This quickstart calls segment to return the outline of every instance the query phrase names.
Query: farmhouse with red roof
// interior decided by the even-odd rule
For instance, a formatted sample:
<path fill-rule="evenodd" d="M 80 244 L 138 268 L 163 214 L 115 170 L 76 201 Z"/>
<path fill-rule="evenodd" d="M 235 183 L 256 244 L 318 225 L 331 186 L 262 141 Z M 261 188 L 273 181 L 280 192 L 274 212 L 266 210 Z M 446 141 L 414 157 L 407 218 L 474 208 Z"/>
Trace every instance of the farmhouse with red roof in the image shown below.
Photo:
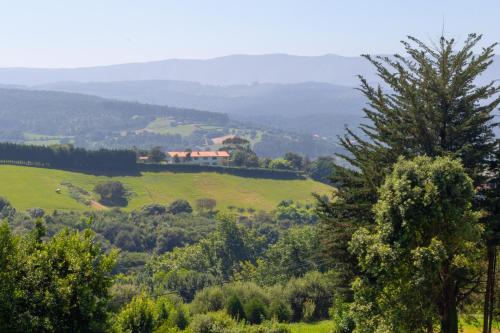
<path fill-rule="evenodd" d="M 176 164 L 180 163 L 185 164 L 212 165 L 227 165 L 230 155 L 227 151 L 172 151 L 167 153 L 169 163 Z"/>

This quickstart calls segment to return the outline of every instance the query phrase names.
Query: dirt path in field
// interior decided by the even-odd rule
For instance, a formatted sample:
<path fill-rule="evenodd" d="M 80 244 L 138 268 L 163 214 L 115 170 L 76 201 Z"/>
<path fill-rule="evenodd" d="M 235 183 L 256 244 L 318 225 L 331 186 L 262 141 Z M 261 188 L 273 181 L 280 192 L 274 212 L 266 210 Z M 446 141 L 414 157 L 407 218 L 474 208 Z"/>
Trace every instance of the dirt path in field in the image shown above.
<path fill-rule="evenodd" d="M 90 203 L 91 208 L 98 210 L 104 210 L 108 209 L 107 207 L 101 204 L 95 200 L 91 200 L 91 205 Z"/>

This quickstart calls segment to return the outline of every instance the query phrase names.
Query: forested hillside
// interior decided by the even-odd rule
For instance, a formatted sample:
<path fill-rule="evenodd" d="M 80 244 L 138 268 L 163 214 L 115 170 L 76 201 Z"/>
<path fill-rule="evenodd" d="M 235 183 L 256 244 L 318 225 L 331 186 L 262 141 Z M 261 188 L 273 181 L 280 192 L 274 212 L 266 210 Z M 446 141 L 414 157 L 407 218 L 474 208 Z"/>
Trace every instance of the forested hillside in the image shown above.
<path fill-rule="evenodd" d="M 336 146 L 330 142 L 321 138 L 315 138 L 311 135 L 299 134 L 276 129 L 268 125 L 258 126 L 230 120 L 227 114 L 190 109 L 114 100 L 81 94 L 49 91 L 38 91 L 23 89 L 2 89 L 0 91 L 0 140 L 5 141 L 46 145 L 71 143 L 78 147 L 93 148 L 129 148 L 135 146 L 140 148 L 161 147 L 165 150 L 204 149 L 211 148 L 213 138 L 231 134 L 247 138 L 254 144 L 260 143 L 255 149 L 261 155 L 267 157 L 281 156 L 292 150 L 311 157 L 333 154 L 336 150 Z"/>
<path fill-rule="evenodd" d="M 346 125 L 353 127 L 357 126 L 361 121 L 361 112 L 364 102 L 360 92 L 351 87 L 312 82 L 289 84 L 257 83 L 246 85 L 232 85 L 226 86 L 204 85 L 196 82 L 170 81 L 159 80 L 151 81 L 137 81 L 105 82 L 61 82 L 31 87 L 37 89 L 82 93 L 121 100 L 192 108 L 226 113 L 234 119 L 252 122 L 261 125 L 268 125 L 283 129 L 304 133 L 315 134 L 332 138 L 341 133 Z"/>

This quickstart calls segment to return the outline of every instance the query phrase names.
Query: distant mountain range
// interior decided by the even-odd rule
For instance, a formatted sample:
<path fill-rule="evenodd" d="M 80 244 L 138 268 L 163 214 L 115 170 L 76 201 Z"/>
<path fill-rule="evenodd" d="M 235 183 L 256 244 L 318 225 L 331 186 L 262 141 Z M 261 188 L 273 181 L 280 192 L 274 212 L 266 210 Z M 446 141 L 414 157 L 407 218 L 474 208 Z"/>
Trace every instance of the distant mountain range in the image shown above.
<path fill-rule="evenodd" d="M 312 56 L 297 56 L 282 54 L 265 55 L 235 55 L 203 60 L 191 60 L 173 59 L 160 61 L 81 68 L 63 69 L 0 68 L 0 85 L 11 85 L 16 88 L 81 93 L 120 100 L 228 113 L 233 119 L 331 138 L 341 133 L 345 125 L 355 127 L 361 120 L 365 99 L 354 87 L 359 85 L 358 73 L 371 82 L 378 81 L 372 65 L 363 57 L 345 57 L 336 55 Z M 483 83 L 500 78 L 500 57 L 496 56 L 493 64 L 477 83 Z"/>
<path fill-rule="evenodd" d="M 85 82 L 96 81 L 100 82 L 144 80 L 170 80 L 199 82 L 203 84 L 226 85 L 251 84 L 255 82 L 268 83 L 297 83 L 310 81 L 321 82 L 343 85 L 356 85 L 358 81 L 355 75 L 363 74 L 372 80 L 373 70 L 369 63 L 360 57 L 345 57 L 336 55 L 312 56 L 295 56 L 283 54 L 272 54 L 268 55 L 233 55 L 204 60 L 174 59 L 150 62 L 81 68 L 63 69 L 5 68 L 0 68 L 0 83 L 7 84 L 33 85 L 65 81 L 74 81 Z"/>
<path fill-rule="evenodd" d="M 36 85 L 64 81 L 94 82 L 149 80 L 167 80 L 190 81 L 214 85 L 228 85 L 251 84 L 255 82 L 266 83 L 284 83 L 321 82 L 347 86 L 356 86 L 359 82 L 356 75 L 362 74 L 370 81 L 375 81 L 374 71 L 372 66 L 363 57 L 347 57 L 330 54 L 319 56 L 298 56 L 282 54 L 269 54 L 267 55 L 233 55 L 204 60 L 182 59 L 174 59 L 150 62 L 67 69 L 0 68 L 0 84 Z M 500 62 L 497 55 L 495 62 L 483 79 L 488 80 L 500 78 Z"/>

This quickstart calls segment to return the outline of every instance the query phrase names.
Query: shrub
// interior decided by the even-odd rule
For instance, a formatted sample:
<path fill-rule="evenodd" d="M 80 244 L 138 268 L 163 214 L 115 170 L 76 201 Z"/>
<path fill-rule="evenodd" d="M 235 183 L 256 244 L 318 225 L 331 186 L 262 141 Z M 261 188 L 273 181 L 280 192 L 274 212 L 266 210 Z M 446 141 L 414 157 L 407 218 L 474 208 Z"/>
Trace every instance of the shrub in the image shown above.
<path fill-rule="evenodd" d="M 222 310 L 224 308 L 225 300 L 225 296 L 223 292 L 221 287 L 217 286 L 212 286 L 214 287 L 209 287 L 197 292 L 193 301 L 190 305 L 191 307 L 191 312 L 196 314 L 200 314 Z"/>
<path fill-rule="evenodd" d="M 303 303 L 303 307 L 302 311 L 303 315 L 303 320 L 307 322 L 311 322 L 315 320 L 316 318 L 315 314 L 316 306 L 313 300 L 307 300 Z"/>
<path fill-rule="evenodd" d="M 132 300 L 118 315 L 116 323 L 116 330 L 120 332 L 143 333 L 148 333 L 153 331 L 155 319 L 155 305 L 153 301 L 143 295 L 135 297 Z"/>
<path fill-rule="evenodd" d="M 32 208 L 27 211 L 28 215 L 32 218 L 42 218 L 45 214 L 44 210 L 41 208 Z"/>
<path fill-rule="evenodd" d="M 185 309 L 183 305 L 178 305 L 178 306 L 172 309 L 171 310 L 169 315 L 168 316 L 168 322 L 170 327 L 177 327 L 182 330 L 186 328 L 188 325 L 188 316 Z"/>
<path fill-rule="evenodd" d="M 240 300 L 236 295 L 232 295 L 228 300 L 227 302 L 226 309 L 228 314 L 235 319 L 239 321 L 245 319 L 245 314 L 243 306 Z"/>
<path fill-rule="evenodd" d="M 229 298 L 230 295 L 238 295 L 240 301 L 244 304 L 248 303 L 251 299 L 258 299 L 263 302 L 265 306 L 269 306 L 270 300 L 267 291 L 253 282 L 237 282 L 223 285 L 223 290 L 226 298 Z"/>
<path fill-rule="evenodd" d="M 349 304 L 345 302 L 339 297 L 335 299 L 335 303 L 329 312 L 334 326 L 332 333 L 350 333 L 355 329 L 355 324 L 350 312 Z"/>
<path fill-rule="evenodd" d="M 269 164 L 269 168 L 273 169 L 284 170 L 289 170 L 293 169 L 293 168 L 292 164 L 288 161 L 284 159 L 278 158 L 279 159 L 272 160 Z"/>
<path fill-rule="evenodd" d="M 112 312 L 118 312 L 122 307 L 131 302 L 134 297 L 138 295 L 138 289 L 136 285 L 130 284 L 125 284 L 127 283 L 122 284 L 114 283 L 110 289 L 110 294 L 111 298 L 109 302 L 109 307 Z"/>
<path fill-rule="evenodd" d="M 250 300 L 245 304 L 245 312 L 246 318 L 250 324 L 259 324 L 264 320 L 266 319 L 266 307 L 264 303 L 259 299 L 258 298 L 254 298 Z"/>
<path fill-rule="evenodd" d="M 158 237 L 157 235 L 156 243 L 155 252 L 159 254 L 172 251 L 176 247 L 183 246 L 188 239 L 185 229 L 177 227 L 169 227 L 171 228 L 166 228 L 158 232 Z"/>
<path fill-rule="evenodd" d="M 144 206 L 143 206 L 141 210 L 141 213 L 146 216 L 152 216 L 165 214 L 167 210 L 165 206 L 157 204 L 152 204 Z"/>
<path fill-rule="evenodd" d="M 286 322 L 290 321 L 291 315 L 291 310 L 289 305 L 284 302 L 280 300 L 273 300 L 271 303 L 269 310 L 269 316 L 273 319 L 278 321 L 279 322 Z"/>
<path fill-rule="evenodd" d="M 168 212 L 175 215 L 175 214 L 186 213 L 190 214 L 193 210 L 191 206 L 188 201 L 180 199 L 174 201 L 170 204 L 168 208 Z"/>
<path fill-rule="evenodd" d="M 217 203 L 215 199 L 207 198 L 201 198 L 203 199 L 198 199 L 196 202 L 196 209 L 197 207 L 198 211 L 203 212 L 207 211 L 212 212 L 216 206 Z"/>
<path fill-rule="evenodd" d="M 98 194 L 100 198 L 99 202 L 105 205 L 112 206 L 116 206 L 123 207 L 128 204 L 127 197 L 127 192 L 124 186 L 121 182 L 115 181 L 108 181 L 97 184 L 94 188 L 94 192 Z"/>
<path fill-rule="evenodd" d="M 191 321 L 189 328 L 193 333 L 225 333 L 229 331 L 227 329 L 235 326 L 238 324 L 228 314 L 222 311 L 217 312 L 210 312 L 206 314 L 199 314 L 194 316 Z"/>
<path fill-rule="evenodd" d="M 16 212 L 14 208 L 13 208 L 8 200 L 2 197 L 0 197 L 0 219 L 7 218 L 13 218 Z"/>
<path fill-rule="evenodd" d="M 334 289 L 334 286 L 331 280 L 323 274 L 318 272 L 309 272 L 303 277 L 290 280 L 284 288 L 284 295 L 292 310 L 292 321 L 299 321 L 304 319 L 304 303 L 309 300 L 315 305 L 311 320 L 318 320 L 328 318 L 328 310 L 332 305 Z"/>

